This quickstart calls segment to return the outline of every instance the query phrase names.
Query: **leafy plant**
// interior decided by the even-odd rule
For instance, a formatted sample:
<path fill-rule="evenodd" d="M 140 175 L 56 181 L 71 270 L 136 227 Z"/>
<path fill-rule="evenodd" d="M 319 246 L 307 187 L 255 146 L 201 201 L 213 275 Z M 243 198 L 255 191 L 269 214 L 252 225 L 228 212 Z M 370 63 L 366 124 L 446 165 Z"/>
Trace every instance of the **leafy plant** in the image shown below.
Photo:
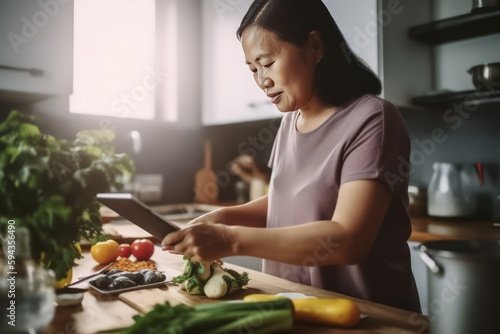
<path fill-rule="evenodd" d="M 4 122 L 0 124 L 0 192 L 2 200 L 0 202 L 0 232 L 4 232 L 9 220 L 15 220 L 16 227 L 27 226 L 31 234 L 31 245 L 33 258 L 54 271 L 57 279 L 63 278 L 71 267 L 75 258 L 81 257 L 74 244 L 82 240 L 102 237 L 102 225 L 99 212 L 100 207 L 94 196 L 99 192 L 121 191 L 135 169 L 133 161 L 126 154 L 117 154 L 111 144 L 115 136 L 111 130 L 86 130 L 78 132 L 74 141 L 72 142 L 41 133 L 33 117 L 12 111 Z"/>

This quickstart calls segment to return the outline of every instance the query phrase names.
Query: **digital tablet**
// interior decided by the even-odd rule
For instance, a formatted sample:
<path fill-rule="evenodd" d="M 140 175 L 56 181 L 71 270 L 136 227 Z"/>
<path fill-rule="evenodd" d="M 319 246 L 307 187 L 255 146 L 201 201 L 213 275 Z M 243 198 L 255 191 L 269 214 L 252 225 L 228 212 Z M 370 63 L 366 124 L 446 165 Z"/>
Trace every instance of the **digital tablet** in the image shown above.
<path fill-rule="evenodd" d="M 96 195 L 96 199 L 102 204 L 114 211 L 124 218 L 145 230 L 159 240 L 162 240 L 167 234 L 179 229 L 179 227 L 173 223 L 165 220 L 160 215 L 153 211 L 146 205 L 129 193 L 100 193 Z"/>

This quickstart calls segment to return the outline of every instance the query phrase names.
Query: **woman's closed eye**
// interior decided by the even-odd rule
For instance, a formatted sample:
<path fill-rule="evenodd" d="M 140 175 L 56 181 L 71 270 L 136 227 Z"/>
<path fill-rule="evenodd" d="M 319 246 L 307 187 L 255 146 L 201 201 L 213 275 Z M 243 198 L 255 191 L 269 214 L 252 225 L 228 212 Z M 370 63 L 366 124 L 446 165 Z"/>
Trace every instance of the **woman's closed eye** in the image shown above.
<path fill-rule="evenodd" d="M 265 65 L 261 65 L 265 68 L 270 68 L 274 63 L 274 61 Z M 256 68 L 250 68 L 250 71 L 254 73 L 257 73 L 258 69 Z"/>

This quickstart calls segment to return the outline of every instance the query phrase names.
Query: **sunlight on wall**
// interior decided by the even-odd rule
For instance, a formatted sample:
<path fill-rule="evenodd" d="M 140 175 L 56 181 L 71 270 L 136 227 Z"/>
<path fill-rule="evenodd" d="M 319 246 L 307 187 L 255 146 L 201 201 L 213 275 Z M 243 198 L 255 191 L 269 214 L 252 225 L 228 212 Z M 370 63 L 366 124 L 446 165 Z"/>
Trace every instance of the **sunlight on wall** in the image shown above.
<path fill-rule="evenodd" d="M 157 89 L 161 87 L 163 91 L 176 85 L 169 84 L 167 78 L 175 78 L 158 63 L 156 57 L 156 33 L 155 0 L 75 0 L 74 49 L 74 71 L 73 94 L 70 98 L 70 111 L 74 113 L 142 119 L 155 119 Z M 163 119 L 172 120 L 176 118 L 166 115 Z"/>

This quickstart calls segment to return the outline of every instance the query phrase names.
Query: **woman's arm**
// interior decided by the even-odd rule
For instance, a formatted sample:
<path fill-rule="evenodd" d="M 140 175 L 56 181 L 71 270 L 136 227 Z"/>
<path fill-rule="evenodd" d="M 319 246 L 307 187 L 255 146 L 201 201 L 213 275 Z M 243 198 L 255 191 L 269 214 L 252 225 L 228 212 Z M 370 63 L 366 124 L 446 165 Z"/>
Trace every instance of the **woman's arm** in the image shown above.
<path fill-rule="evenodd" d="M 191 221 L 190 224 L 201 222 L 205 223 L 214 224 L 237 225 L 251 227 L 265 227 L 266 225 L 268 200 L 268 196 L 266 195 L 245 204 L 221 208 L 208 213 L 197 218 Z"/>
<path fill-rule="evenodd" d="M 340 189 L 336 208 L 331 220 L 313 222 L 291 227 L 265 229 L 242 226 L 229 226 L 218 224 L 194 224 L 166 236 L 163 241 L 164 249 L 187 255 L 195 261 L 209 261 L 229 256 L 242 255 L 258 257 L 291 264 L 310 266 L 318 266 L 340 264 L 352 264 L 360 262 L 368 253 L 375 239 L 391 201 L 392 195 L 387 186 L 380 181 L 374 180 L 351 181 L 342 185 Z M 240 217 L 242 221 L 246 221 L 245 217 Z"/>
<path fill-rule="evenodd" d="M 361 262 L 369 251 L 376 237 L 392 199 L 392 194 L 386 185 L 377 180 L 362 180 L 345 183 L 341 186 L 335 211 L 331 221 L 318 221 L 292 227 L 269 229 L 262 231 L 257 231 L 247 228 L 237 228 L 233 231 L 235 243 L 235 253 L 239 255 L 246 255 L 260 257 L 276 261 L 299 265 L 311 265 L 315 266 L 341 264 L 353 264 Z"/>

